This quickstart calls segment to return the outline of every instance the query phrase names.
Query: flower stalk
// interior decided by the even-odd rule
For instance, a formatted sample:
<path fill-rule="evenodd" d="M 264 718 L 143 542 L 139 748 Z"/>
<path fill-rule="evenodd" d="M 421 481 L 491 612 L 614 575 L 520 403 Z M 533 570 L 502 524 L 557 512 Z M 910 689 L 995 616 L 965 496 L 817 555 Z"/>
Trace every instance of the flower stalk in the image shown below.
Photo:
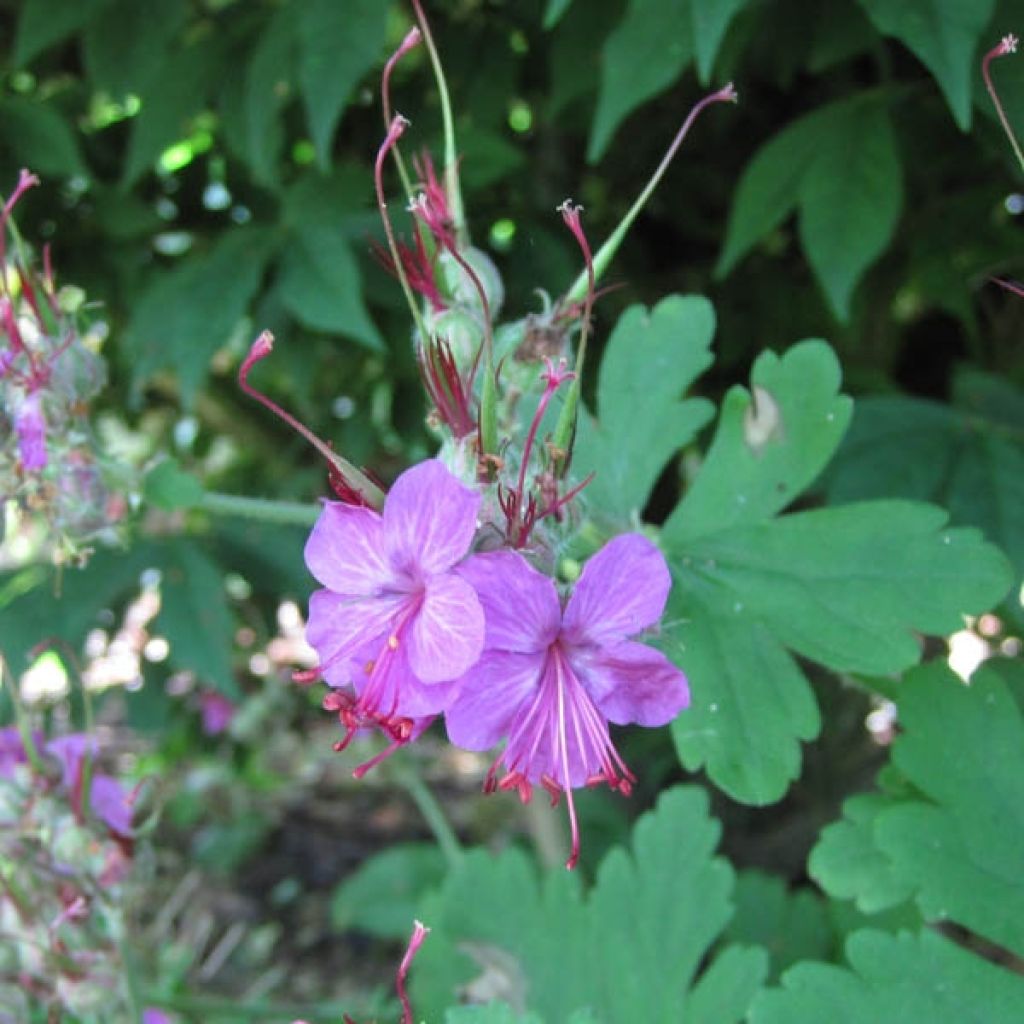
<path fill-rule="evenodd" d="M 986 88 L 992 100 L 1002 127 L 1010 143 L 1019 165 L 1024 171 L 1024 156 L 992 81 L 990 67 L 993 60 L 1000 57 L 1017 53 L 1018 40 L 1016 36 L 1009 34 L 1002 38 L 998 44 L 986 53 L 982 60 L 981 71 Z"/>
<path fill-rule="evenodd" d="M 703 98 L 692 108 L 648 182 L 621 221 L 594 256 L 592 272 L 595 279 L 600 280 L 632 225 L 660 182 L 696 119 L 706 107 L 719 102 L 738 103 L 738 94 L 730 82 L 720 90 Z M 583 298 L 590 283 L 590 275 L 585 268 L 577 277 L 566 294 L 566 301 L 579 301 Z"/>

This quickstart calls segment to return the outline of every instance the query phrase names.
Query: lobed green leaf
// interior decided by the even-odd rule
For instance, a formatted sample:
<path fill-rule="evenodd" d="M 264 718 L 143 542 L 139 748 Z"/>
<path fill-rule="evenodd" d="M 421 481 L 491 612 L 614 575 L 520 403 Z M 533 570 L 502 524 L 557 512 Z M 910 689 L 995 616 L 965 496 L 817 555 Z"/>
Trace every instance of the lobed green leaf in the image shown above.
<path fill-rule="evenodd" d="M 679 1021 L 724 1024 L 740 1021 L 767 971 L 767 958 L 761 949 L 730 947 L 705 966 L 709 950 L 731 916 L 732 870 L 713 854 L 720 828 L 707 816 L 707 795 L 700 789 L 680 787 L 663 793 L 655 810 L 641 818 L 634 831 L 631 853 L 617 847 L 604 859 L 588 897 L 582 895 L 577 876 L 558 871 L 539 882 L 532 868 L 516 850 L 495 858 L 473 850 L 450 876 L 420 915 L 434 930 L 414 965 L 414 997 L 419 1012 L 429 1019 L 451 1003 L 455 985 L 468 979 L 467 955 L 483 968 L 493 998 L 540 1013 L 549 1022 L 571 1021 L 583 1010 L 595 1024 L 633 1019 L 658 1024 Z"/>
<path fill-rule="evenodd" d="M 713 406 L 705 398 L 681 399 L 691 384 L 712 362 L 710 348 L 715 326 L 714 311 L 706 298 L 671 296 L 650 310 L 634 305 L 621 315 L 605 349 L 599 372 L 596 419 L 581 415 L 574 453 L 574 469 L 578 478 L 595 473 L 584 494 L 597 515 L 628 523 L 640 514 L 658 477 L 668 460 L 692 439 L 713 413 Z"/>
<path fill-rule="evenodd" d="M 941 662 L 911 672 L 900 685 L 898 700 L 902 730 L 893 747 L 893 764 L 911 788 L 901 794 L 882 792 L 847 802 L 843 821 L 826 829 L 810 860 L 811 872 L 830 893 L 854 899 L 863 910 L 877 910 L 912 895 L 926 921 L 950 920 L 1020 955 L 1024 952 L 1024 879 L 1020 871 L 1020 850 L 1024 842 L 1024 668 L 1017 662 L 986 662 L 967 687 Z"/>
<path fill-rule="evenodd" d="M 814 963 L 800 963 L 784 975 L 781 988 L 763 991 L 756 1000 L 749 1018 L 750 1024 L 818 1024 L 825 1020 L 838 1024 L 862 1024 L 867 1021 L 896 1021 L 914 1024 L 989 1024 L 1017 1020 L 1024 997 L 1024 979 L 977 956 L 933 932 L 893 935 L 870 930 L 855 932 L 846 945 L 850 968 Z"/>

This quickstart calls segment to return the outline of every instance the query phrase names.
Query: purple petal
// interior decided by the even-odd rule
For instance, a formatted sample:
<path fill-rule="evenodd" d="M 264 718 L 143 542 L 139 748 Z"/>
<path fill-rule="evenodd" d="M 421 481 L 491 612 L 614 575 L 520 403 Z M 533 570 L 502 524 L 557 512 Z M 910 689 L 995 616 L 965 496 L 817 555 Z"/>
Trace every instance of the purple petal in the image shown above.
<path fill-rule="evenodd" d="M 663 653 L 641 643 L 624 641 L 607 647 L 578 649 L 569 654 L 574 669 L 602 713 L 615 724 L 635 723 L 647 727 L 661 726 L 673 720 L 679 712 L 689 704 L 689 691 L 685 675 Z"/>
<path fill-rule="evenodd" d="M 17 765 L 25 763 L 27 759 L 18 728 L 14 726 L 0 728 L 0 778 L 7 778 L 11 777 Z"/>
<path fill-rule="evenodd" d="M 337 594 L 330 590 L 318 590 L 311 595 L 306 633 L 307 642 L 317 651 L 325 678 L 333 685 L 343 685 L 349 681 L 349 662 L 369 644 L 377 639 L 382 645 L 405 607 L 412 599 L 406 595 L 393 595 L 356 599 Z"/>
<path fill-rule="evenodd" d="M 511 653 L 495 651 L 486 651 L 463 679 L 461 693 L 444 715 L 450 741 L 463 749 L 475 751 L 489 750 L 507 736 L 511 723 L 517 714 L 535 695 L 545 663 L 546 653 Z"/>
<path fill-rule="evenodd" d="M 14 428 L 19 440 L 19 456 L 23 468 L 28 471 L 40 470 L 47 465 L 46 436 L 46 425 L 39 393 L 35 391 L 28 395 L 24 400 L 14 418 Z"/>
<path fill-rule="evenodd" d="M 62 784 L 69 789 L 74 790 L 87 752 L 95 759 L 98 751 L 97 741 L 84 733 L 77 733 L 58 737 L 49 741 L 46 745 L 46 752 L 57 759 L 62 768 Z"/>
<path fill-rule="evenodd" d="M 383 512 L 384 540 L 394 572 L 414 578 L 445 572 L 465 556 L 473 540 L 480 497 L 478 493 L 460 484 L 440 461 L 430 460 L 409 469 L 398 478 L 388 493 Z"/>
<path fill-rule="evenodd" d="M 546 649 L 558 635 L 561 619 L 561 609 L 555 586 L 550 578 L 534 569 L 520 554 L 510 551 L 497 551 L 473 556 L 459 567 L 458 573 L 474 587 L 483 606 L 486 625 L 485 648 L 518 652 L 538 652 Z"/>
<path fill-rule="evenodd" d="M 587 562 L 565 609 L 563 631 L 571 643 L 601 643 L 624 639 L 656 623 L 661 617 L 671 585 L 671 577 L 664 557 L 650 541 L 638 534 L 625 534 L 617 537 L 608 543 Z"/>
<path fill-rule="evenodd" d="M 133 810 L 131 792 L 127 790 L 114 778 L 104 775 L 94 775 L 90 785 L 90 801 L 93 813 L 108 825 L 111 830 L 120 835 L 127 836 L 131 835 Z"/>
<path fill-rule="evenodd" d="M 206 735 L 213 736 L 218 735 L 227 729 L 235 714 L 236 708 L 233 702 L 216 691 L 206 690 L 199 695 L 199 702 L 203 731 Z"/>
<path fill-rule="evenodd" d="M 424 683 L 434 683 L 459 678 L 477 661 L 483 648 L 484 636 L 484 613 L 476 593 L 470 584 L 453 573 L 428 578 L 420 608 L 411 624 L 408 655 L 409 663 L 416 676 Z"/>
<path fill-rule="evenodd" d="M 372 596 L 393 582 L 393 575 L 384 548 L 384 527 L 380 515 L 372 510 L 330 501 L 325 504 L 305 547 L 305 561 L 310 571 L 320 583 L 337 593 L 350 596 Z"/>

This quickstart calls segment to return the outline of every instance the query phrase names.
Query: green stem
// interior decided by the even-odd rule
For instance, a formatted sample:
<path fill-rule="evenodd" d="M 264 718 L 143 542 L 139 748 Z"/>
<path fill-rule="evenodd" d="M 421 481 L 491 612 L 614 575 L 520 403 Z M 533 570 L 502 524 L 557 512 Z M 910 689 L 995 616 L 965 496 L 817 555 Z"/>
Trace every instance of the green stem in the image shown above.
<path fill-rule="evenodd" d="M 122 962 L 132 1020 L 141 1021 L 142 1017 L 141 988 L 139 984 L 135 952 L 128 941 L 126 934 L 121 934 L 118 939 L 118 947 Z"/>
<path fill-rule="evenodd" d="M 530 800 L 522 809 L 538 858 L 545 868 L 550 870 L 564 866 L 568 850 L 564 835 L 551 809 L 544 801 Z"/>
<path fill-rule="evenodd" d="M 204 510 L 216 515 L 232 516 L 252 519 L 275 524 L 309 527 L 315 523 L 320 513 L 319 507 L 303 503 L 279 501 L 213 492 L 206 492 L 198 506 Z"/>
<path fill-rule="evenodd" d="M 628 231 L 661 180 L 696 118 L 707 105 L 717 102 L 736 102 L 736 94 L 730 85 L 704 98 L 693 107 L 649 181 L 616 228 L 601 246 L 593 260 L 593 280 L 600 280 Z M 590 282 L 589 269 L 585 268 L 574 281 L 566 296 L 569 302 L 578 302 L 585 297 Z"/>
<path fill-rule="evenodd" d="M 431 63 L 438 91 L 443 123 L 445 166 L 445 186 L 459 245 L 463 246 L 469 244 L 469 239 L 458 175 L 458 158 L 451 104 L 443 69 L 428 23 L 419 0 L 412 0 L 417 20 Z"/>
<path fill-rule="evenodd" d="M 439 802 L 413 766 L 409 764 L 401 751 L 391 758 L 390 766 L 395 780 L 405 788 L 416 805 L 435 838 L 450 868 L 456 868 L 462 861 L 463 851 L 460 843 Z"/>
<path fill-rule="evenodd" d="M 1007 36 L 994 48 L 985 55 L 982 62 L 982 74 L 985 85 L 995 107 L 1001 125 L 1010 143 L 1015 156 L 1020 166 L 1024 171 L 1024 156 L 992 81 L 990 71 L 990 64 L 993 59 L 1016 52 L 1017 42 L 1015 37 Z"/>

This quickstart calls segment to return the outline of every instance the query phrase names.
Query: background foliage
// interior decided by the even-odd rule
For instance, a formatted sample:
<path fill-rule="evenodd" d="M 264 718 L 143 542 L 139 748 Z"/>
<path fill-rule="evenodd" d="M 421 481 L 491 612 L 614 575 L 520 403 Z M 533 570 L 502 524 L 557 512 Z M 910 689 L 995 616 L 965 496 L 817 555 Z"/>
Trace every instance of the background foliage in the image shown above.
<path fill-rule="evenodd" d="M 436 931 L 422 954 L 421 1013 L 441 1020 L 455 988 L 485 966 L 509 983 L 496 994 L 550 1022 L 625 1019 L 617 1001 L 645 1020 L 813 1021 L 840 1002 L 854 1020 L 1005 1020 L 1019 995 L 1020 936 L 1020 669 L 997 661 L 967 691 L 936 662 L 893 682 L 923 656 L 917 633 L 946 634 L 1003 598 L 985 642 L 1008 655 L 1019 652 L 1024 547 L 1024 303 L 988 282 L 1019 271 L 1020 177 L 977 73 L 981 54 L 1024 22 L 1024 4 L 1011 0 L 771 0 L 440 2 L 429 10 L 455 102 L 464 194 L 475 239 L 496 257 L 514 316 L 539 308 L 533 288 L 564 291 L 578 270 L 576 252 L 553 210 L 568 194 L 583 203 L 590 239 L 605 238 L 625 212 L 694 99 L 734 79 L 742 102 L 706 113 L 620 251 L 595 320 L 603 361 L 584 389 L 594 418 L 580 438 L 579 464 L 603 468 L 591 496 L 598 517 L 617 527 L 641 517 L 659 525 L 676 580 L 667 638 L 694 683 L 694 708 L 663 733 L 624 738 L 626 754 L 646 767 L 632 806 L 586 794 L 587 880 L 538 877 L 526 854 L 471 852 L 456 870 L 419 845 L 400 848 L 350 873 L 370 848 L 423 833 L 359 823 L 355 847 L 343 852 L 304 802 L 324 780 L 302 731 L 315 712 L 273 672 L 253 673 L 251 657 L 279 632 L 279 602 L 308 596 L 300 525 L 256 525 L 215 514 L 214 491 L 306 502 L 326 489 L 317 457 L 238 391 L 233 377 L 254 333 L 269 327 L 279 341 L 259 384 L 344 453 L 387 479 L 431 450 L 401 292 L 367 254 L 378 233 L 371 165 L 383 132 L 376 77 L 409 26 L 405 6 L 369 0 L 26 0 L 6 4 L 0 104 L 0 181 L 8 194 L 22 165 L 46 178 L 18 207 L 22 235 L 51 243 L 60 279 L 83 286 L 109 328 L 102 434 L 139 472 L 135 540 L 127 551 L 97 551 L 86 570 L 61 576 L 11 563 L 0 582 L 0 645 L 15 672 L 44 635 L 78 646 L 97 623 L 109 629 L 153 569 L 160 571 L 161 607 L 150 631 L 169 640 L 168 660 L 145 664 L 146 684 L 106 713 L 152 734 L 140 768 L 191 766 L 166 815 L 186 856 L 259 890 L 261 863 L 304 893 L 337 889 L 331 909 L 349 963 L 366 961 L 366 935 L 389 943 L 407 932 L 394 906 L 430 915 Z M 395 104 L 439 159 L 441 121 L 424 54 L 413 52 L 395 73 Z M 202 738 L 194 706 L 164 685 L 184 670 L 246 708 L 227 740 Z M 621 935 L 645 899 L 661 903 L 671 883 L 682 923 L 691 914 L 708 933 Z M 906 731 L 871 789 L 886 754 L 862 729 L 866 712 L 892 698 Z M 1024 127 L 1024 62 L 1006 58 L 993 66 L 1013 124 Z M 490 805 L 456 820 L 465 838 L 509 838 Z M 577 987 L 558 985 L 544 952 L 554 921 Z M 306 964 L 325 943 L 323 912 L 289 954 Z M 259 913 L 302 916 L 309 904 L 286 888 Z M 451 1010 L 449 1020 L 513 1020 L 502 1010 Z M 195 976 L 162 965 L 167 992 L 181 994 Z M 607 949 L 632 949 L 638 964 L 602 963 Z M 367 809 L 346 790 L 345 829 Z M 605 980 L 655 974 L 635 993 Z M 512 971 L 487 955 L 495 944 L 517 959 Z M 460 787 L 441 771 L 438 780 L 457 807 Z M 708 776 L 712 822 L 697 770 Z"/>

